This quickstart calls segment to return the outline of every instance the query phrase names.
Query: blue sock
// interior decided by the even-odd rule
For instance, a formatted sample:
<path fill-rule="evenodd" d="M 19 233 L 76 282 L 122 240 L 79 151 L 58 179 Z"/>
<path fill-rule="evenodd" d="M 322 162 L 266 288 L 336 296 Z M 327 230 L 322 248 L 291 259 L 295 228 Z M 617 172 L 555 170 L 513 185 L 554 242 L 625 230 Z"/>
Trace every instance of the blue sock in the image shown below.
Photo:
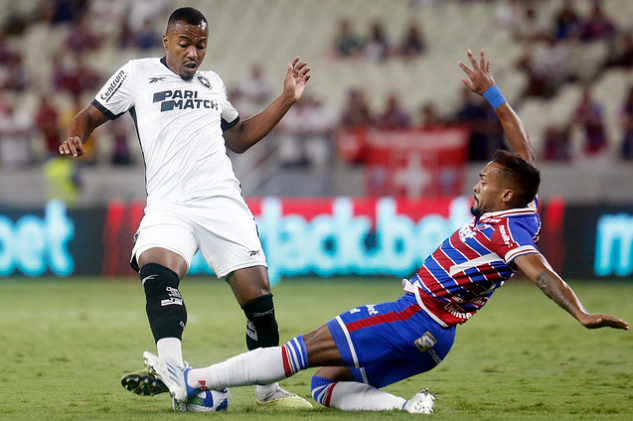
<path fill-rule="evenodd" d="M 332 387 L 337 383 L 325 378 L 319 377 L 315 375 L 312 377 L 311 384 L 311 391 L 312 395 L 316 402 L 317 402 L 324 406 L 329 406 L 331 391 Z"/>
<path fill-rule="evenodd" d="M 285 367 L 288 375 L 288 369 L 293 374 L 301 370 L 308 368 L 308 358 L 306 345 L 302 335 L 300 335 L 287 342 L 283 347 L 286 352 L 285 354 L 287 358 L 285 362 L 289 367 Z"/>

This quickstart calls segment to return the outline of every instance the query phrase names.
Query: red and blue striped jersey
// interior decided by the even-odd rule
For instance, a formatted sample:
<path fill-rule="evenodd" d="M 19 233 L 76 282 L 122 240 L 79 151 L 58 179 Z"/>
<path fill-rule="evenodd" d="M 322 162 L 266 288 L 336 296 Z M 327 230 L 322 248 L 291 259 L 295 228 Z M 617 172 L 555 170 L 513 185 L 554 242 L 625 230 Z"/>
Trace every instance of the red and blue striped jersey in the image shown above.
<path fill-rule="evenodd" d="M 510 265 L 517 256 L 538 252 L 536 245 L 540 231 L 541 224 L 535 201 L 525 208 L 486 213 L 478 219 L 474 218 L 444 241 L 425 261 L 414 277 L 405 286 L 406 290 L 415 293 L 421 307 L 443 326 L 449 326 L 464 322 L 481 309 L 496 289 L 502 286 L 516 272 Z"/>

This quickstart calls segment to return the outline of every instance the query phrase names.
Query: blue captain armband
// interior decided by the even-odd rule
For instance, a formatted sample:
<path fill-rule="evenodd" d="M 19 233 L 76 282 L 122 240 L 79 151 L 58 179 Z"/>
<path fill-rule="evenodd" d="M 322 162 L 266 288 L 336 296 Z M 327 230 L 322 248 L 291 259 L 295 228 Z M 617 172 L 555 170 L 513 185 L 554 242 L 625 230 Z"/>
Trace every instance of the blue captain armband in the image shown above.
<path fill-rule="evenodd" d="M 507 102 L 497 85 L 493 85 L 493 86 L 486 90 L 483 95 L 495 110 L 500 106 Z"/>

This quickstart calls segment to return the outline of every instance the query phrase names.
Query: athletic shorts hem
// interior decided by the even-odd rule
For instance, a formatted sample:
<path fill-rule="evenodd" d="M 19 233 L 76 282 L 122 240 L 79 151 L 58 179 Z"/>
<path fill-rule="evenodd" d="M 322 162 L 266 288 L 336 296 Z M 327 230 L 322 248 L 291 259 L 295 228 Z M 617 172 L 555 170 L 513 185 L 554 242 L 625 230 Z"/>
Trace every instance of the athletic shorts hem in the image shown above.
<path fill-rule="evenodd" d="M 217 271 L 216 276 L 219 278 L 223 278 L 233 272 L 237 270 L 252 267 L 259 266 L 263 266 L 267 268 L 267 264 L 265 260 L 260 261 L 251 261 L 238 264 L 232 266 L 224 270 Z"/>
<path fill-rule="evenodd" d="M 138 259 L 142 253 L 152 248 L 160 248 L 168 250 L 177 254 L 182 257 L 185 261 L 187 266 L 187 274 L 190 268 L 191 262 L 182 252 L 173 247 L 170 247 L 163 244 L 153 243 L 147 243 L 134 248 L 133 255 L 132 253 L 131 263 L 135 259 L 140 271 L 140 267 L 138 263 Z"/>

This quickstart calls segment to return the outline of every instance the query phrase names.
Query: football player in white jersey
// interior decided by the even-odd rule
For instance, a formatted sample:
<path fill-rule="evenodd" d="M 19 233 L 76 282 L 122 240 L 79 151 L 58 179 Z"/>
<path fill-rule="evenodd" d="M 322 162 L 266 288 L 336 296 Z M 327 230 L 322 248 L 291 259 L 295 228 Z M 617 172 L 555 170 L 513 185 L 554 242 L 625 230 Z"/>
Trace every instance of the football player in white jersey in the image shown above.
<path fill-rule="evenodd" d="M 122 66 L 101 89 L 92 103 L 74 117 L 70 125 L 67 138 L 59 148 L 60 154 L 78 157 L 84 154 L 84 143 L 96 127 L 129 111 L 134 121 L 145 161 L 147 200 L 144 216 L 136 234 L 131 263 L 139 273 L 145 291 L 147 317 L 161 358 L 177 366 L 184 366 L 181 340 L 187 317 L 184 301 L 178 289 L 180 280 L 187 274 L 194 254 L 199 250 L 219 278 L 225 277 L 247 318 L 246 338 L 249 349 L 279 345 L 279 336 L 265 259 L 253 217 L 242 197 L 241 190 L 225 148 L 241 154 L 267 135 L 301 96 L 310 77 L 310 68 L 297 57 L 288 65 L 281 95 L 259 114 L 242 121 L 228 99 L 225 86 L 216 72 L 199 70 L 209 43 L 209 30 L 206 18 L 195 8 L 180 8 L 171 14 L 163 40 L 165 57 L 133 60 Z M 306 400 L 283 389 L 276 383 L 256 387 L 257 403 L 300 407 L 311 406 Z M 141 395 L 150 395 L 167 391 L 163 384 L 144 371 L 123 376 L 122 383 L 128 390 Z"/>

